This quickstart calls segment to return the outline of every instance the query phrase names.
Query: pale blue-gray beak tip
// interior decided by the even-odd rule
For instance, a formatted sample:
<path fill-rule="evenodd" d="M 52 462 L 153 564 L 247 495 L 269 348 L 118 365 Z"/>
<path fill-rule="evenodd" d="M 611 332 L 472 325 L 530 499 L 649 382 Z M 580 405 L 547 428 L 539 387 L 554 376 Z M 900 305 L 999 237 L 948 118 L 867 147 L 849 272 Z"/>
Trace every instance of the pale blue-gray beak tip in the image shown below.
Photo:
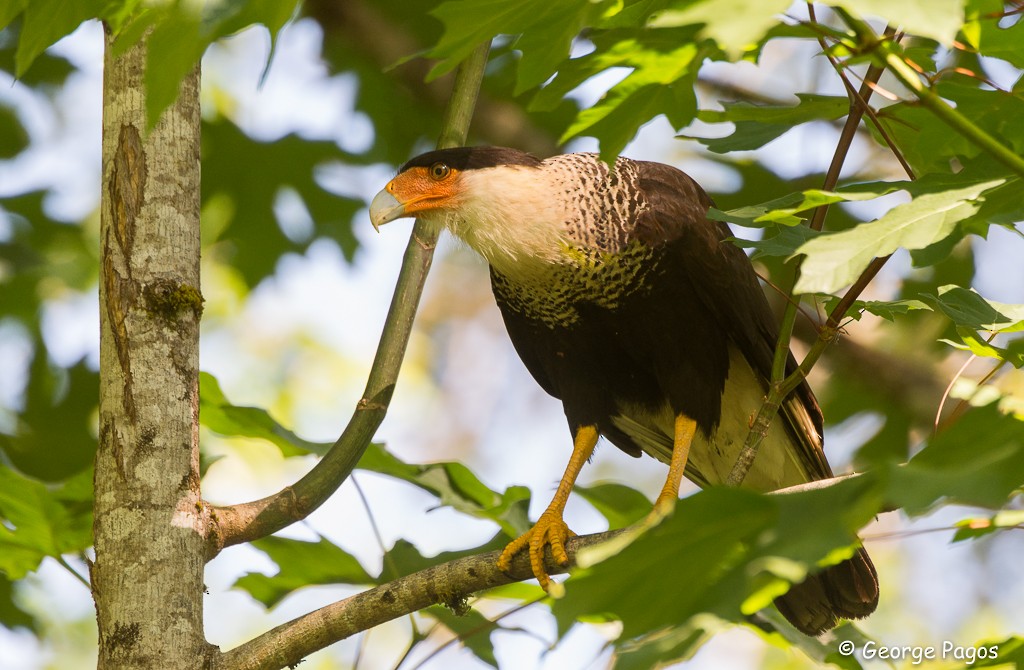
<path fill-rule="evenodd" d="M 394 220 L 405 216 L 405 207 L 391 193 L 384 189 L 379 192 L 374 198 L 370 206 L 369 212 L 371 223 L 378 232 L 380 226 Z"/>

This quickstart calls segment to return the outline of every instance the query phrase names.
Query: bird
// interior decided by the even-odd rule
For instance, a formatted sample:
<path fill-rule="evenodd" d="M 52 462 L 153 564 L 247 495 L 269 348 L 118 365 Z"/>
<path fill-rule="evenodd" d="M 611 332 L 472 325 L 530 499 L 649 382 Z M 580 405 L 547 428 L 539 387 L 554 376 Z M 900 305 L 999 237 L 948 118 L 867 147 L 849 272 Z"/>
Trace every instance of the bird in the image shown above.
<path fill-rule="evenodd" d="M 552 583 L 543 563 L 546 549 L 563 566 L 569 562 L 564 543 L 573 535 L 562 516 L 577 477 L 602 436 L 631 456 L 649 455 L 669 465 L 669 473 L 651 514 L 670 510 L 677 500 L 683 475 L 701 487 L 724 485 L 768 388 L 779 328 L 748 256 L 732 242 L 729 226 L 706 216 L 714 202 L 689 175 L 670 165 L 618 156 L 611 165 L 593 153 L 567 153 L 542 159 L 510 147 L 476 146 L 434 150 L 410 159 L 372 200 L 369 213 L 374 228 L 402 217 L 415 217 L 438 232 L 445 229 L 481 255 L 489 266 L 492 289 L 513 347 L 542 390 L 562 401 L 573 444 L 570 460 L 551 502 L 531 529 L 504 548 L 497 565 L 507 572 L 516 553 L 528 551 L 534 576 L 549 593 Z M 823 450 L 823 415 L 806 380 L 784 402 L 741 485 L 766 492 L 834 476 Z M 846 619 L 863 618 L 876 610 L 879 589 L 877 571 L 861 545 L 849 559 L 811 575 L 774 601 L 778 609 L 799 631 L 815 637 Z M 789 354 L 788 371 L 796 369 L 795 359 Z"/>

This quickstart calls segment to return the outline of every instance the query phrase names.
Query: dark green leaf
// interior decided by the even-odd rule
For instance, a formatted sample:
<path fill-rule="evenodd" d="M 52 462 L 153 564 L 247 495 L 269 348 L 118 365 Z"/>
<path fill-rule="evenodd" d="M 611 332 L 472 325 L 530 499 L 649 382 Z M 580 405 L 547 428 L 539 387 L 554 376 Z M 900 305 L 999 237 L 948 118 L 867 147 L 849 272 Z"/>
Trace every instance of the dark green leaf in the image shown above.
<path fill-rule="evenodd" d="M 92 517 L 91 512 L 91 472 L 87 471 L 74 477 L 61 487 L 52 488 L 15 472 L 6 466 L 0 465 L 0 571 L 10 579 L 17 580 L 36 569 L 44 557 L 82 551 L 91 544 Z"/>
<path fill-rule="evenodd" d="M 849 110 L 848 98 L 810 94 L 798 94 L 799 104 L 784 106 L 756 104 L 745 102 L 723 103 L 724 110 L 701 110 L 698 114 L 698 119 L 710 123 L 731 122 L 735 124 L 735 131 L 728 136 L 717 138 L 693 138 L 705 145 L 709 150 L 719 153 L 727 153 L 733 151 L 757 149 L 778 137 L 795 126 L 815 120 L 833 120 L 846 115 Z"/>
<path fill-rule="evenodd" d="M 96 439 L 92 431 L 93 418 L 98 404 L 98 375 L 82 362 L 68 369 L 54 368 L 48 364 L 41 340 L 36 345 L 36 354 L 31 365 L 24 409 L 20 415 L 15 435 L 0 434 L 0 447 L 13 464 L 24 473 L 46 481 L 60 481 L 85 470 L 92 464 L 96 448 Z"/>
<path fill-rule="evenodd" d="M 904 468 L 894 468 L 887 497 L 911 514 L 919 514 L 928 510 L 939 499 L 944 497 L 955 503 L 998 509 L 1004 505 L 1008 497 L 1024 484 L 1024 422 L 1012 416 L 1002 414 L 993 404 L 974 409 L 930 440 L 928 446 L 916 455 Z"/>
<path fill-rule="evenodd" d="M 32 0 L 24 4 L 24 16 L 15 59 L 16 65 L 15 72 L 19 78 L 27 71 L 37 57 L 47 48 L 76 29 L 82 22 L 99 16 L 105 0 Z"/>
<path fill-rule="evenodd" d="M 431 567 L 469 556 L 477 555 L 503 549 L 512 538 L 501 531 L 483 545 L 466 549 L 443 552 L 431 557 L 427 557 L 420 553 L 417 548 L 406 540 L 399 539 L 392 548 L 385 555 L 383 562 L 383 569 L 378 581 L 384 583 L 419 571 Z"/>
<path fill-rule="evenodd" d="M 524 487 L 511 487 L 502 494 L 495 492 L 482 483 L 470 470 L 460 463 L 448 462 L 424 465 L 407 464 L 386 451 L 383 446 L 371 443 L 358 464 L 358 468 L 385 474 L 408 482 L 438 497 L 441 504 L 452 507 L 461 512 L 497 522 L 509 537 L 515 537 L 524 532 L 530 527 L 528 516 L 529 491 Z"/>
<path fill-rule="evenodd" d="M 772 229 L 766 229 L 764 238 L 760 240 L 748 240 L 740 238 L 730 238 L 731 242 L 742 248 L 751 248 L 755 250 L 750 258 L 757 259 L 767 257 L 790 258 L 799 247 L 819 233 L 805 226 L 790 226 L 782 225 Z"/>
<path fill-rule="evenodd" d="M 441 39 L 429 52 L 429 57 L 442 59 L 429 75 L 433 78 L 450 71 L 478 45 L 500 35 L 517 35 L 525 33 L 517 45 L 523 53 L 516 90 L 517 94 L 539 84 L 549 77 L 560 62 L 567 58 L 572 40 L 585 25 L 591 25 L 607 11 L 614 10 L 616 4 L 608 0 L 563 0 L 557 3 L 546 0 L 453 0 L 443 3 L 430 13 L 444 23 L 445 30 Z"/>
<path fill-rule="evenodd" d="M 588 487 L 576 486 L 573 490 L 586 500 L 609 521 L 609 529 L 621 528 L 632 524 L 644 518 L 652 509 L 652 505 L 645 495 L 636 490 L 624 485 L 613 483 L 604 483 Z"/>
<path fill-rule="evenodd" d="M 469 609 L 463 613 L 457 614 L 445 607 L 439 606 L 433 606 L 423 612 L 436 619 L 458 637 L 459 641 L 479 659 L 486 664 L 494 668 L 498 667 L 491 638 L 491 633 L 497 630 L 518 630 L 516 629 L 507 629 L 488 619 L 475 610 Z"/>
<path fill-rule="evenodd" d="M 373 578 L 366 572 L 355 558 L 323 537 L 316 543 L 272 536 L 254 541 L 252 545 L 267 554 L 280 568 L 277 574 L 269 576 L 258 573 L 248 573 L 237 580 L 234 586 L 245 590 L 267 607 L 273 607 L 289 594 L 302 587 L 315 585 L 352 584 L 363 585 L 373 583 Z"/>
<path fill-rule="evenodd" d="M 769 497 L 742 490 L 710 488 L 679 502 L 673 515 L 634 540 L 627 548 L 573 577 L 567 586 L 567 596 L 552 607 L 562 629 L 582 615 L 609 614 L 624 621 L 623 637 L 629 639 L 666 626 L 680 626 L 701 611 L 735 622 L 771 603 L 771 599 L 785 591 L 787 581 L 803 580 L 807 569 L 824 560 L 837 561 L 855 540 L 856 530 L 873 517 L 882 503 L 880 485 L 866 476 L 856 480 L 848 480 L 823 490 Z"/>
<path fill-rule="evenodd" d="M 327 236 L 337 242 L 346 256 L 351 259 L 356 247 L 356 239 L 351 230 L 352 217 L 365 203 L 332 194 L 323 188 L 316 179 L 316 169 L 342 159 L 353 161 L 332 142 L 305 140 L 293 135 L 270 142 L 260 142 L 248 137 L 233 124 L 224 120 L 203 125 L 203 148 L 202 191 L 205 204 L 219 196 L 228 198 L 233 210 L 226 228 L 220 232 L 220 238 L 229 241 L 235 252 L 231 260 L 251 286 L 271 273 L 278 258 L 287 251 L 302 251 L 318 236 Z M 291 188 L 300 196 L 314 223 L 314 236 L 301 240 L 289 239 L 277 222 L 273 209 L 275 200 L 282 188 Z"/>
<path fill-rule="evenodd" d="M 285 457 L 314 453 L 322 455 L 331 447 L 331 443 L 317 443 L 304 440 L 274 420 L 266 410 L 254 407 L 242 407 L 231 404 L 224 395 L 215 377 L 208 373 L 200 372 L 200 422 L 211 430 L 225 436 L 258 438 L 267 440 L 279 448 Z"/>
<path fill-rule="evenodd" d="M 19 607 L 14 598 L 14 583 L 0 570 L 0 626 L 10 629 L 24 628 L 38 634 L 38 624 L 33 616 Z"/>
<path fill-rule="evenodd" d="M 980 330 L 1003 332 L 1012 332 L 1024 329 L 1024 305 L 1013 305 L 989 301 L 974 291 L 953 285 L 939 287 L 937 295 L 924 294 L 921 298 L 946 315 L 958 325 Z"/>
<path fill-rule="evenodd" d="M 25 149 L 28 145 L 29 138 L 14 109 L 4 104 L 0 104 L 0 159 L 10 159 Z"/>

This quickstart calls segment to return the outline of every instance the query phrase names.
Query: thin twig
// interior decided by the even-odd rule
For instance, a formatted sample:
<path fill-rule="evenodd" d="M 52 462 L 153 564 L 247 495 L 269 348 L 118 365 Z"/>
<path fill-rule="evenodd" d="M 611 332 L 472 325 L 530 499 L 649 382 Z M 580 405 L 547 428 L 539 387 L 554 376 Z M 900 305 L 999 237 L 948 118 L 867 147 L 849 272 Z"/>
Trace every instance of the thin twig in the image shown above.
<path fill-rule="evenodd" d="M 866 22 L 853 16 L 838 6 L 833 9 L 858 37 L 878 62 L 884 64 L 895 77 L 915 95 L 922 105 L 957 132 L 1017 174 L 1024 177 L 1024 158 L 1017 154 L 1002 141 L 985 131 L 944 100 L 931 87 L 926 85 L 907 59 L 895 50 L 891 40 L 881 39 Z"/>
<path fill-rule="evenodd" d="M 80 582 L 91 592 L 92 588 L 90 581 L 71 566 L 60 554 L 54 557 L 56 561 Z"/>

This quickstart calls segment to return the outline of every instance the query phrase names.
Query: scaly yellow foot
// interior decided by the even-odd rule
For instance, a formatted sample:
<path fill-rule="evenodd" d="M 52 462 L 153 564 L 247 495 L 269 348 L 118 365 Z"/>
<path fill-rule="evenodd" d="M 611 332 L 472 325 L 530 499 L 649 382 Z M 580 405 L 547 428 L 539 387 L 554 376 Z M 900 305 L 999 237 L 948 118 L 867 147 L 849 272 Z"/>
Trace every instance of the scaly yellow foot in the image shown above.
<path fill-rule="evenodd" d="M 669 514 L 674 508 L 677 501 L 681 480 L 684 474 L 691 444 L 697 428 L 697 423 L 682 413 L 675 418 L 673 447 L 668 476 L 651 512 L 645 520 L 645 524 L 653 525 Z"/>
<path fill-rule="evenodd" d="M 568 565 L 569 559 L 565 547 L 565 542 L 576 534 L 569 528 L 562 518 L 561 511 L 548 508 L 531 529 L 507 545 L 498 560 L 499 569 L 507 572 L 510 568 L 513 557 L 523 549 L 528 548 L 532 572 L 542 588 L 548 591 L 552 583 L 544 565 L 545 546 L 550 546 L 553 559 L 562 566 Z"/>
<path fill-rule="evenodd" d="M 509 571 L 513 557 L 523 549 L 528 547 L 532 571 L 541 586 L 553 596 L 558 597 L 551 589 L 556 583 L 552 582 L 544 567 L 544 548 L 550 545 L 553 559 L 561 565 L 568 565 L 569 561 L 564 542 L 575 535 L 564 522 L 563 513 L 571 490 L 580 471 L 593 452 L 599 437 L 597 426 L 587 425 L 578 428 L 575 435 L 573 452 L 569 463 L 552 500 L 548 507 L 531 529 L 506 546 L 497 563 L 498 568 L 505 572 Z"/>

